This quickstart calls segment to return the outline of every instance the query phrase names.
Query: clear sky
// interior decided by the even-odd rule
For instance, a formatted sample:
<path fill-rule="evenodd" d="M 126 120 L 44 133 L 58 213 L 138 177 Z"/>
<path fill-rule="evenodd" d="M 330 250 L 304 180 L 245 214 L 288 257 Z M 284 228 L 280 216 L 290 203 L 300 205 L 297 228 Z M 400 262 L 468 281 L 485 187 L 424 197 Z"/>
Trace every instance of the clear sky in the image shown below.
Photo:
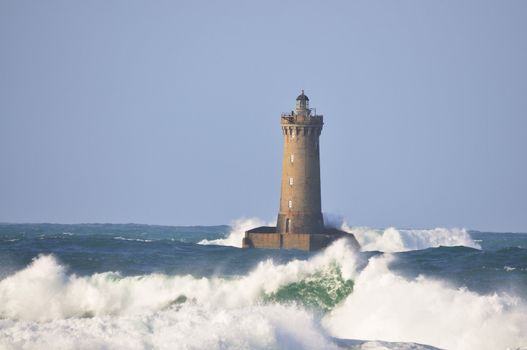
<path fill-rule="evenodd" d="M 527 1 L 371 1 L 132 1 L 48 1 L 0 0 L 0 222 L 127 222 L 183 225 L 228 223 L 235 218 L 255 216 L 274 221 L 278 210 L 282 149 L 282 138 L 279 124 L 280 113 L 291 110 L 301 89 L 305 89 L 313 107 L 326 118 L 321 138 L 322 200 L 323 211 L 345 217 L 350 224 L 378 227 L 465 227 L 470 229 L 527 232 Z"/>

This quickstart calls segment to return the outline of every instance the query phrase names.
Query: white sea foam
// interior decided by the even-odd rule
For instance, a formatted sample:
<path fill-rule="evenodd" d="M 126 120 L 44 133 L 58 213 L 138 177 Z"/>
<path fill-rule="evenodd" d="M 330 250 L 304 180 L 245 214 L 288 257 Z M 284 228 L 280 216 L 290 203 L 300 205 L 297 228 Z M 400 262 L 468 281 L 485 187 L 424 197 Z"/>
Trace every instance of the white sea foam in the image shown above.
<path fill-rule="evenodd" d="M 390 257 L 372 258 L 364 270 L 357 272 L 358 260 L 356 254 L 343 240 L 338 242 L 306 261 L 294 260 L 281 265 L 268 260 L 262 262 L 251 272 L 246 275 L 228 279 L 154 274 L 128 278 L 110 272 L 83 277 L 72 275 L 52 256 L 41 256 L 26 268 L 0 281 L 0 349 L 174 349 L 267 349 L 271 348 L 324 349 L 335 348 L 331 337 L 416 342 L 452 349 L 494 349 L 517 348 L 527 344 L 527 312 L 525 301 L 509 295 L 482 295 L 422 277 L 412 280 L 405 279 L 389 270 Z M 336 263 L 341 267 L 342 278 L 355 280 L 354 291 L 341 304 L 320 319 L 320 315 L 297 305 L 262 302 L 262 293 L 271 293 L 288 284 L 300 281 L 318 271 L 329 268 Z M 358 349 L 422 349 L 414 344 L 393 344 L 371 341 L 352 347 Z"/>
<path fill-rule="evenodd" d="M 506 294 L 481 295 L 464 289 L 454 288 L 443 282 L 422 277 L 412 280 L 408 280 L 393 273 L 388 267 L 393 256 L 373 257 L 355 281 L 354 291 L 345 301 L 324 318 L 324 324 L 335 336 L 347 338 L 377 339 L 399 341 L 411 341 L 428 344 L 449 349 L 514 349 L 527 344 L 527 307 L 525 300 Z"/>
<path fill-rule="evenodd" d="M 275 264 L 272 260 L 263 261 L 250 274 L 231 279 L 209 278 L 196 278 L 189 276 L 150 275 L 138 277 L 124 277 L 111 272 L 82 277 L 67 274 L 67 270 L 52 256 L 41 256 L 26 268 L 0 282 L 0 348 L 13 349 L 98 349 L 170 349 L 174 348 L 201 349 L 247 349 L 290 348 L 307 349 L 336 348 L 311 312 L 293 305 L 261 304 L 262 293 L 272 293 L 282 286 L 302 279 L 316 271 L 327 268 L 336 262 L 346 262 L 341 271 L 344 278 L 349 279 L 355 275 L 355 254 L 345 242 L 339 242 L 321 254 L 307 261 L 294 260 L 286 264 Z"/>
<path fill-rule="evenodd" d="M 392 227 L 385 229 L 377 229 L 366 227 L 351 227 L 346 223 L 342 217 L 324 213 L 324 218 L 326 225 L 332 227 L 339 227 L 344 231 L 353 233 L 360 244 L 363 251 L 370 251 L 375 250 L 385 252 L 398 252 L 423 249 L 442 246 L 464 246 L 477 249 L 481 249 L 480 244 L 473 240 L 466 229 L 454 228 L 449 229 L 445 228 L 425 229 L 397 229 Z M 241 247 L 245 231 L 260 226 L 273 226 L 275 223 L 266 223 L 262 220 L 257 218 L 243 218 L 234 221 L 231 225 L 231 230 L 225 238 L 210 240 L 204 239 L 197 244 L 210 245 L 221 245 L 237 247 Z"/>
<path fill-rule="evenodd" d="M 445 228 L 425 229 L 398 229 L 391 227 L 383 230 L 366 227 L 350 227 L 344 222 L 342 225 L 342 230 L 353 233 L 360 244 L 363 251 L 371 251 L 375 250 L 385 252 L 397 252 L 423 249 L 442 246 L 462 246 L 481 249 L 481 246 L 473 240 L 465 229 L 454 228 L 450 229 Z"/>
<path fill-rule="evenodd" d="M 263 220 L 256 218 L 243 218 L 234 221 L 231 225 L 231 230 L 226 238 L 211 240 L 205 239 L 197 243 L 204 245 L 218 245 L 238 247 L 241 248 L 242 246 L 242 240 L 246 231 L 256 227 L 263 226 L 273 226 L 274 224 L 265 223 Z"/>
<path fill-rule="evenodd" d="M 262 292 L 271 293 L 279 288 L 292 282 L 301 280 L 316 271 L 327 268 L 334 262 L 342 264 L 341 270 L 343 278 L 352 279 L 355 273 L 355 254 L 343 240 L 309 260 L 294 260 L 286 264 L 276 264 L 271 260 L 261 261 L 255 269 L 247 275 L 232 279 L 212 278 L 195 278 L 191 276 L 169 276 L 158 274 L 130 277 L 121 277 L 118 273 L 108 272 L 85 277 L 68 274 L 66 269 L 51 255 L 41 256 L 26 268 L 0 281 L 0 317 L 14 319 L 41 321 L 70 317 L 114 315 L 129 315 L 160 310 L 168 306 L 182 295 L 201 304 L 219 305 L 218 307 L 235 307 L 252 305 L 258 300 Z"/>
<path fill-rule="evenodd" d="M 171 308 L 147 315 L 109 316 L 86 318 L 63 319 L 38 323 L 23 321 L 0 320 L 0 349 L 121 349 L 125 350 L 156 349 L 270 349 L 276 348 L 291 349 L 338 349 L 331 342 L 312 314 L 307 311 L 294 306 L 270 305 L 257 305 L 224 309 L 216 309 L 209 306 L 189 303 L 178 308 Z"/>

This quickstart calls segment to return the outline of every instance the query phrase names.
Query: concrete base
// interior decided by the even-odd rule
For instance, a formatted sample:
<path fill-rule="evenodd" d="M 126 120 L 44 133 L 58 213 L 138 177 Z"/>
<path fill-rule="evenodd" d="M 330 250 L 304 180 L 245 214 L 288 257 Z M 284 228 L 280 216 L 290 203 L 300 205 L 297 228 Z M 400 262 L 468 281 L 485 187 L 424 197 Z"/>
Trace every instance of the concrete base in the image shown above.
<path fill-rule="evenodd" d="M 348 233 L 337 229 L 329 228 L 325 228 L 323 234 L 297 233 L 289 233 L 285 234 L 277 233 L 276 227 L 262 226 L 246 231 L 243 240 L 242 248 L 288 249 L 296 249 L 308 251 L 314 251 L 322 249 L 328 246 L 333 242 L 341 238 L 346 238 L 355 249 L 359 250 L 360 246 L 353 234 Z"/>

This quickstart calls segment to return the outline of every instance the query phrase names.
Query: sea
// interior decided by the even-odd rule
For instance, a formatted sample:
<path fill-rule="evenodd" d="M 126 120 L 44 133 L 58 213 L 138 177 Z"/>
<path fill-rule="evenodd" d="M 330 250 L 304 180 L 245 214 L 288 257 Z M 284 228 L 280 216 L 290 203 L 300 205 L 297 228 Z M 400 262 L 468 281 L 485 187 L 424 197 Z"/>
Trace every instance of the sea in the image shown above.
<path fill-rule="evenodd" d="M 165 226 L 130 224 L 0 224 L 0 349 L 330 349 L 477 349 L 481 350 L 527 349 L 527 233 L 481 232 L 460 228 L 411 229 L 355 227 L 340 222 L 341 229 L 354 233 L 362 248 L 356 252 L 344 239 L 319 252 L 288 250 L 240 249 L 244 230 L 266 223 L 256 219 L 239 219 L 229 225 L 211 226 Z"/>

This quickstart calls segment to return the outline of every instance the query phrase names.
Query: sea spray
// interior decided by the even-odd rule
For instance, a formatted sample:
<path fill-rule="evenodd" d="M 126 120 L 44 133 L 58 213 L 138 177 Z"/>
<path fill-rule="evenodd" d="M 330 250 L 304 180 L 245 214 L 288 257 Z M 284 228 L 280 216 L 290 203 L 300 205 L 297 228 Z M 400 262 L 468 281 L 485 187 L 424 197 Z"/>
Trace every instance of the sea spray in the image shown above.
<path fill-rule="evenodd" d="M 341 264 L 338 278 L 349 279 L 355 274 L 355 252 L 342 240 L 309 260 L 294 260 L 285 264 L 277 264 L 270 260 L 263 261 L 249 274 L 232 278 L 195 278 L 191 276 L 170 276 L 157 274 L 124 277 L 114 271 L 81 277 L 71 273 L 51 255 L 39 256 L 26 268 L 0 281 L 0 325 L 0 348 L 15 349 L 53 348 L 58 349 L 87 349 L 100 348 L 123 349 L 172 349 L 175 343 L 182 348 L 197 349 L 223 348 L 230 349 L 262 349 L 285 348 L 312 349 L 337 349 L 315 314 L 299 305 L 262 302 L 262 295 L 276 293 L 282 287 L 293 284 L 317 275 L 317 271 L 334 270 L 335 264 Z"/>
<path fill-rule="evenodd" d="M 79 276 L 67 273 L 67 269 L 58 262 L 56 258 L 50 255 L 39 256 L 26 268 L 0 281 L 0 317 L 12 319 L 41 321 L 71 317 L 114 315 L 131 315 L 157 311 L 169 306 L 182 297 L 203 304 L 210 304 L 217 308 L 246 306 L 255 304 L 261 297 L 262 293 L 270 294 L 289 284 L 300 281 L 336 263 L 340 264 L 340 272 L 343 279 L 350 280 L 356 273 L 355 254 L 345 241 L 339 241 L 321 253 L 308 260 L 294 260 L 284 264 L 276 264 L 270 259 L 260 262 L 254 270 L 248 274 L 227 279 L 218 277 L 196 278 L 189 275 L 181 276 L 170 276 L 159 274 L 124 277 L 115 272 L 96 273 L 90 276 Z"/>
<path fill-rule="evenodd" d="M 198 242 L 198 244 L 207 245 L 218 245 L 231 246 L 241 248 L 242 246 L 242 241 L 246 231 L 256 227 L 263 226 L 272 226 L 276 223 L 266 223 L 260 219 L 256 218 L 242 218 L 236 220 L 231 223 L 231 230 L 225 238 L 221 238 L 212 240 L 205 239 Z"/>
<path fill-rule="evenodd" d="M 480 244 L 474 241 L 466 229 L 458 228 L 412 229 L 397 229 L 392 227 L 384 229 L 377 229 L 366 227 L 355 227 L 349 226 L 341 216 L 324 213 L 324 219 L 327 227 L 334 227 L 353 234 L 360 244 L 363 251 L 399 252 L 424 249 L 433 247 L 446 246 L 464 246 L 477 249 L 481 249 Z M 272 226 L 276 223 L 266 223 L 262 220 L 257 218 L 242 218 L 232 222 L 230 232 L 223 238 L 211 240 L 205 239 L 200 241 L 198 244 L 207 245 L 220 245 L 237 247 L 241 247 L 245 231 L 258 226 Z"/>
<path fill-rule="evenodd" d="M 311 312 L 295 306 L 274 304 L 226 308 L 215 308 L 210 305 L 188 303 L 177 308 L 173 307 L 147 314 L 60 319 L 43 322 L 0 320 L 0 349 L 11 349 L 38 350 L 42 349 L 69 350 L 115 349 L 119 350 L 174 349 L 298 349 L 314 350 L 323 349 L 337 350 L 338 348 Z"/>
<path fill-rule="evenodd" d="M 397 229 L 392 227 L 385 229 L 374 229 L 367 227 L 350 227 L 344 222 L 341 227 L 342 230 L 353 233 L 361 246 L 361 250 L 366 251 L 399 252 L 424 249 L 433 247 L 446 246 L 465 246 L 481 250 L 481 246 L 471 238 L 469 233 L 464 229 L 453 228 L 451 229 L 444 228 L 426 229 Z"/>
<path fill-rule="evenodd" d="M 445 282 L 422 276 L 415 278 L 404 277 L 390 268 L 395 259 L 407 259 L 411 254 L 403 253 L 390 256 L 371 253 L 356 253 L 343 242 L 337 242 L 317 255 L 301 254 L 282 263 L 266 258 L 258 262 L 252 270 L 224 277 L 211 275 L 204 277 L 159 273 L 125 276 L 118 272 L 107 272 L 78 275 L 51 254 L 38 257 L 30 264 L 0 281 L 0 349 L 170 349 L 175 347 L 191 349 L 250 349 L 296 348 L 300 349 L 333 348 L 334 337 L 420 342 L 450 349 L 515 349 L 527 344 L 526 325 L 526 301 L 514 295 L 501 293 L 479 294 L 471 290 L 453 287 Z M 307 293 L 310 282 L 323 283 L 328 275 L 329 284 L 342 292 L 342 299 L 331 296 L 329 305 L 316 293 Z M 353 348 L 424 349 L 414 344 L 353 341 Z M 522 259 L 503 261 L 496 272 L 509 276 L 522 273 Z M 224 250 L 221 256 L 248 259 L 258 255 L 231 248 Z M 127 249 L 137 246 L 145 249 L 143 242 L 119 241 Z M 288 296 L 297 293 L 298 299 L 280 296 L 280 291 L 287 291 Z M 347 294 L 346 284 L 353 280 L 353 290 Z M 174 250 L 174 254 L 188 254 L 189 244 L 184 251 Z M 199 250 L 208 249 L 215 251 L 218 247 L 197 246 Z M 341 273 L 325 274 L 337 266 Z M 463 254 L 468 249 L 455 249 L 452 253 Z M 326 313 L 312 311 L 312 307 L 326 309 Z M 516 267 L 514 271 L 503 271 L 503 266 Z M 515 250 L 506 254 L 522 254 L 521 248 Z M 275 300 L 266 300 L 264 296 L 277 296 Z M 403 242 L 403 247 L 410 248 L 408 242 Z M 438 254 L 444 249 L 431 249 Z M 431 238 L 427 244 L 436 244 Z"/>
<path fill-rule="evenodd" d="M 355 280 L 354 290 L 342 304 L 338 306 L 325 316 L 323 323 L 334 336 L 346 338 L 375 339 L 418 342 L 449 349 L 514 349 L 527 344 L 527 306 L 524 300 L 507 294 L 499 294 L 481 295 L 462 288 L 455 288 L 444 282 L 421 276 L 415 279 L 406 279 L 392 272 L 388 267 L 395 257 L 387 255 L 371 258 L 368 264 Z"/>

